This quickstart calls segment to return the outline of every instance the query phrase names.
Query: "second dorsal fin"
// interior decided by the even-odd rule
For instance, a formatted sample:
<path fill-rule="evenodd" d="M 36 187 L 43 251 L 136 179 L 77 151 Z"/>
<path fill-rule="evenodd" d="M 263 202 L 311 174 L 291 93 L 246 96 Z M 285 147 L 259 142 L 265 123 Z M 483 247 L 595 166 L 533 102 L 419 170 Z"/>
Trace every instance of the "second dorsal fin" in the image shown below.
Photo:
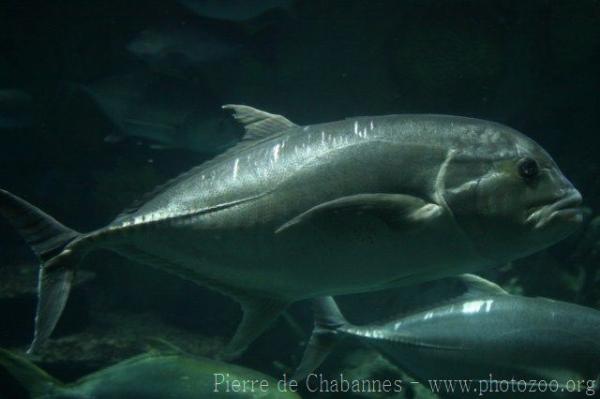
<path fill-rule="evenodd" d="M 464 285 L 466 292 L 461 296 L 467 298 L 477 298 L 490 295 L 494 296 L 499 295 L 509 295 L 509 293 L 497 284 L 474 274 L 463 274 L 456 277 L 457 280 Z"/>
<path fill-rule="evenodd" d="M 234 119 L 240 123 L 244 128 L 246 132 L 243 140 L 249 140 L 265 138 L 273 134 L 298 126 L 286 118 L 280 115 L 273 114 L 244 105 L 237 105 L 229 104 L 221 106 L 223 109 L 232 110 Z"/>

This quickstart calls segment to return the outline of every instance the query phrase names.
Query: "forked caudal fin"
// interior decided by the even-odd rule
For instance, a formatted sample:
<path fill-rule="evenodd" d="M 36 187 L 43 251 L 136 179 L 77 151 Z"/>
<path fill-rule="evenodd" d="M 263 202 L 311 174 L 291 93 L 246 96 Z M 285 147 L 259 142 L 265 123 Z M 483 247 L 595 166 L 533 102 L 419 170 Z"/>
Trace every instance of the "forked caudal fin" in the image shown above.
<path fill-rule="evenodd" d="M 74 276 L 75 265 L 79 259 L 74 257 L 70 249 L 66 246 L 81 235 L 79 233 L 66 227 L 47 214 L 20 198 L 4 190 L 0 190 L 0 214 L 8 220 L 24 238 L 40 261 L 40 267 L 38 285 L 38 301 L 36 313 L 34 338 L 28 353 L 34 353 L 51 334 L 65 306 Z"/>
<path fill-rule="evenodd" d="M 20 356 L 0 348 L 0 367 L 2 367 L 25 388 L 33 399 L 50 397 L 58 391 L 63 389 L 63 384 L 59 381 L 49 375 L 30 361 Z"/>
<path fill-rule="evenodd" d="M 332 297 L 321 297 L 313 300 L 314 319 L 314 327 L 308 343 L 306 346 L 302 359 L 292 378 L 296 380 L 302 380 L 322 363 L 329 354 L 339 339 L 339 328 L 349 325 L 340 311 L 335 301 Z"/>

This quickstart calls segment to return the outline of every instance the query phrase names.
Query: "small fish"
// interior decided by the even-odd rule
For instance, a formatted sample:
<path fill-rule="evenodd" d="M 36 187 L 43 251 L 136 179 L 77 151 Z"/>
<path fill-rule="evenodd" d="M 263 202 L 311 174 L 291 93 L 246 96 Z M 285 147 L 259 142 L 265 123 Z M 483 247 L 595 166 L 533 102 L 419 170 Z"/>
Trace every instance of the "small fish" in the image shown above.
<path fill-rule="evenodd" d="M 301 363 L 295 374 L 295 379 L 303 379 L 319 366 L 337 341 L 345 337 L 351 337 L 376 348 L 395 364 L 426 385 L 431 379 L 448 380 L 473 380 L 473 387 L 480 387 L 500 381 L 525 380 L 528 388 L 526 397 L 538 397 L 530 392 L 536 392 L 532 381 L 557 381 L 558 387 L 566 392 L 571 381 L 579 382 L 581 393 L 600 389 L 596 382 L 600 377 L 600 311 L 568 303 L 542 298 L 533 298 L 511 295 L 495 284 L 473 275 L 463 275 L 463 279 L 469 288 L 467 294 L 443 305 L 363 326 L 352 325 L 344 317 L 332 297 L 314 299 L 315 327 Z M 546 391 L 542 397 L 549 397 Z"/>
<path fill-rule="evenodd" d="M 541 146 L 513 129 L 493 122 L 447 115 L 395 115 L 352 118 L 334 122 L 300 126 L 284 117 L 242 105 L 224 106 L 247 129 L 243 140 L 222 154 L 158 188 L 106 226 L 84 234 L 68 228 L 29 203 L 4 190 L 0 190 L 0 214 L 7 218 L 28 242 L 41 264 L 35 334 L 30 351 L 34 352 L 49 337 L 64 308 L 77 266 L 83 257 L 97 249 L 107 249 L 144 264 L 161 269 L 237 299 L 244 311 L 243 318 L 222 357 L 229 359 L 238 356 L 291 302 L 320 296 L 374 291 L 420 283 L 487 267 L 493 267 L 546 248 L 573 233 L 581 224 L 581 196 Z"/>
<path fill-rule="evenodd" d="M 212 103 L 208 97 L 199 96 L 200 86 L 178 79 L 145 71 L 125 75 L 115 76 L 81 87 L 77 91 L 90 97 L 116 128 L 115 132 L 104 139 L 110 143 L 118 142 L 127 137 L 140 138 L 150 142 L 153 149 L 184 149 L 206 154 L 212 154 L 223 150 L 237 142 L 243 136 L 243 130 Z"/>
<path fill-rule="evenodd" d="M 27 128 L 33 126 L 33 100 L 32 96 L 23 90 L 15 89 L 0 89 L 0 129 L 4 129 Z"/>
<path fill-rule="evenodd" d="M 259 16 L 270 10 L 279 8 L 282 9 L 290 9 L 294 0 L 178 0 L 179 3 L 198 15 L 209 18 L 225 20 L 238 22 L 242 22 Z"/>
<path fill-rule="evenodd" d="M 32 399 L 86 399 L 90 398 L 99 399 L 130 398 L 158 399 L 173 398 L 183 399 L 212 398 L 232 398 L 299 399 L 298 394 L 278 388 L 278 381 L 269 376 L 247 368 L 210 359 L 179 354 L 148 353 L 134 357 L 88 375 L 74 382 L 65 384 L 52 377 L 25 358 L 0 348 L 0 366 L 4 367 L 27 391 Z"/>

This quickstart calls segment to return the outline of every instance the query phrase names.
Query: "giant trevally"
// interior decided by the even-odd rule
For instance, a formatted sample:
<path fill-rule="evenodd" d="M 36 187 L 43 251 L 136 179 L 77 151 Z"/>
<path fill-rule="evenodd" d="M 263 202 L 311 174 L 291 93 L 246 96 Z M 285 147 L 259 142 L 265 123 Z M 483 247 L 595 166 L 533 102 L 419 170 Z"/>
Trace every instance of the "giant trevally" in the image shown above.
<path fill-rule="evenodd" d="M 4 367 L 27 391 L 32 399 L 86 399 L 90 398 L 101 399 L 128 398 L 162 399 L 169 398 L 187 399 L 206 398 L 230 398 L 299 399 L 298 395 L 285 388 L 277 381 L 271 377 L 251 369 L 206 358 L 197 357 L 176 353 L 151 353 L 140 355 L 95 372 L 69 384 L 65 384 L 52 377 L 25 358 L 0 348 L 0 366 Z"/>
<path fill-rule="evenodd" d="M 352 325 L 344 317 L 332 297 L 314 299 L 315 328 L 295 377 L 299 379 L 317 374 L 310 373 L 318 367 L 338 340 L 350 337 L 374 347 L 395 364 L 426 385 L 435 380 L 441 390 L 450 389 L 443 381 L 469 381 L 473 396 L 510 392 L 511 398 L 520 393 L 527 397 L 546 397 L 573 392 L 584 392 L 590 397 L 596 392 L 600 375 L 600 311 L 578 305 L 548 299 L 511 295 L 495 284 L 471 274 L 463 277 L 469 287 L 467 294 L 440 305 L 363 326 Z M 500 386 L 507 391 L 496 391 Z M 467 392 L 460 392 L 462 396 L 467 396 Z"/>
<path fill-rule="evenodd" d="M 233 148 L 162 186 L 105 227 L 83 234 L 66 227 L 35 207 L 6 191 L 0 191 L 0 211 L 20 232 L 41 261 L 36 331 L 31 350 L 37 349 L 50 335 L 65 305 L 77 263 L 92 250 L 103 248 L 180 276 L 233 297 L 242 305 L 245 314 L 223 357 L 230 358 L 242 352 L 290 303 L 306 298 L 371 291 L 416 283 L 501 264 L 544 248 L 571 234 L 581 224 L 580 194 L 563 175 L 549 155 L 540 146 L 517 131 L 497 123 L 461 117 L 438 115 L 397 115 L 357 118 L 299 127 L 286 118 L 242 105 L 227 105 L 247 131 L 245 138 Z"/>

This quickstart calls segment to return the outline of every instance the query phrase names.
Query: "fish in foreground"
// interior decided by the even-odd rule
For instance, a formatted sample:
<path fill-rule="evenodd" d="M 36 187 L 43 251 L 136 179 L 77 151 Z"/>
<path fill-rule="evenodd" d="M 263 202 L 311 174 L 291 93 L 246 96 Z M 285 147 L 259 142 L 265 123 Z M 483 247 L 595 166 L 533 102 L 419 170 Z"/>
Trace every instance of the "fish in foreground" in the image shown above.
<path fill-rule="evenodd" d="M 0 363 L 27 391 L 32 399 L 82 399 L 93 398 L 98 399 L 129 398 L 163 399 L 168 397 L 182 399 L 206 397 L 215 398 L 240 398 L 299 399 L 298 394 L 278 388 L 278 381 L 269 376 L 247 368 L 210 359 L 178 354 L 149 353 L 134 357 L 88 375 L 72 383 L 65 384 L 52 377 L 25 358 L 0 348 Z"/>
<path fill-rule="evenodd" d="M 300 127 L 284 117 L 241 105 L 228 105 L 235 118 L 244 125 L 247 132 L 243 140 L 223 154 L 191 170 L 154 191 L 103 228 L 84 234 L 72 230 L 8 191 L 0 191 L 0 212 L 18 229 L 41 261 L 38 304 L 34 338 L 30 351 L 34 351 L 50 336 L 66 303 L 73 276 L 81 259 L 94 249 L 109 249 L 134 260 L 175 274 L 235 298 L 243 306 L 243 318 L 222 357 L 228 359 L 238 356 L 290 303 L 307 298 L 372 291 L 418 283 L 500 264 L 545 248 L 571 234 L 581 224 L 580 195 L 541 147 L 512 128 L 488 121 L 445 115 L 395 115 L 357 118 Z"/>
<path fill-rule="evenodd" d="M 599 389 L 600 373 L 600 311 L 573 304 L 542 298 L 534 298 L 511 295 L 493 283 L 473 275 L 463 275 L 463 279 L 468 287 L 466 294 L 443 305 L 390 319 L 383 322 L 360 326 L 353 325 L 346 320 L 332 297 L 317 298 L 313 302 L 315 313 L 315 326 L 301 363 L 295 374 L 295 379 L 303 379 L 319 366 L 339 339 L 351 337 L 374 347 L 394 363 L 424 384 L 433 379 L 444 380 L 473 380 L 473 388 L 482 382 L 524 380 L 527 386 L 525 397 L 536 397 L 533 392 L 543 393 L 542 397 L 548 397 L 550 391 L 542 391 L 543 386 L 535 387 L 533 381 L 557 381 L 558 394 L 576 390 L 572 382 L 578 385 L 579 392 L 593 393 Z M 518 392 L 516 384 L 510 392 Z"/>

